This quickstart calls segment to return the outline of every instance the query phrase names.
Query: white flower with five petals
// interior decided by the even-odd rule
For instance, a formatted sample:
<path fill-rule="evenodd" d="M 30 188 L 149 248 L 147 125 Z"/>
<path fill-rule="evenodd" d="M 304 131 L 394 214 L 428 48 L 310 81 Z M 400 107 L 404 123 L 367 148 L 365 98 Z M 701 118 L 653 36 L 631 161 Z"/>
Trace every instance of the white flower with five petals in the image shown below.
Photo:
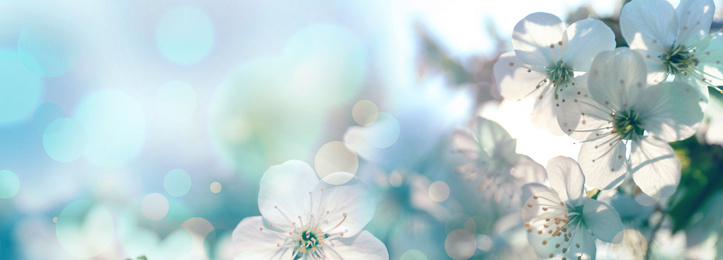
<path fill-rule="evenodd" d="M 579 165 L 569 157 L 553 157 L 546 167 L 550 188 L 539 184 L 529 184 L 524 187 L 532 194 L 523 207 L 522 218 L 528 233 L 528 240 L 539 256 L 544 258 L 560 256 L 564 259 L 594 259 L 596 254 L 596 247 L 594 238 L 604 242 L 621 242 L 623 227 L 619 214 L 608 204 L 586 197 L 584 191 L 585 178 Z"/>
<path fill-rule="evenodd" d="M 388 259 L 388 253 L 384 244 L 370 233 L 361 229 L 372 219 L 375 201 L 372 195 L 361 182 L 345 173 L 334 173 L 320 181 L 311 167 L 304 162 L 292 160 L 269 168 L 264 174 L 260 182 L 259 199 L 259 209 L 262 216 L 248 217 L 241 221 L 235 229 L 232 236 L 237 259 L 279 259 Z M 335 183 L 340 180 L 350 180 L 342 185 L 332 185 L 326 182 Z"/>
<path fill-rule="evenodd" d="M 701 95 L 701 103 L 708 103 L 708 86 L 715 87 L 723 84 L 723 39 L 720 34 L 713 36 L 709 35 L 709 30 L 714 16 L 715 6 L 712 0 L 682 0 L 675 10 L 670 3 L 664 0 L 634 0 L 624 6 L 621 13 L 620 24 L 621 32 L 631 49 L 641 52 L 645 58 L 649 75 L 648 79 L 649 83 L 654 84 L 664 81 L 673 74 L 676 80 L 681 80 L 697 88 Z"/>
<path fill-rule="evenodd" d="M 578 21 L 566 28 L 562 20 L 554 15 L 546 13 L 533 13 L 524 18 L 515 26 L 512 40 L 515 52 L 504 53 L 495 64 L 493 69 L 498 89 L 503 97 L 510 100 L 518 100 L 528 97 L 536 98 L 532 120 L 537 126 L 542 126 L 552 133 L 559 133 L 560 128 L 555 124 L 550 124 L 559 112 L 570 111 L 565 106 L 576 106 L 571 100 L 579 96 L 583 96 L 587 94 L 585 78 L 583 74 L 589 69 L 591 61 L 598 52 L 615 49 L 614 32 L 599 20 L 587 19 Z M 563 122 L 558 121 L 561 127 Z"/>
<path fill-rule="evenodd" d="M 696 90 L 689 85 L 681 82 L 668 82 L 651 86 L 646 83 L 647 72 L 643 57 L 639 53 L 626 48 L 619 48 L 614 51 L 601 52 L 593 61 L 588 77 L 590 97 L 573 100 L 580 105 L 580 121 L 575 123 L 578 127 L 565 129 L 573 139 L 583 141 L 578 160 L 585 173 L 588 184 L 603 190 L 613 189 L 620 185 L 625 178 L 626 173 L 630 172 L 635 183 L 647 196 L 655 200 L 672 195 L 680 182 L 681 166 L 668 142 L 682 140 L 694 134 L 702 118 L 703 114 L 698 104 L 699 96 Z M 565 120 L 579 120 L 576 118 L 569 118 Z"/>

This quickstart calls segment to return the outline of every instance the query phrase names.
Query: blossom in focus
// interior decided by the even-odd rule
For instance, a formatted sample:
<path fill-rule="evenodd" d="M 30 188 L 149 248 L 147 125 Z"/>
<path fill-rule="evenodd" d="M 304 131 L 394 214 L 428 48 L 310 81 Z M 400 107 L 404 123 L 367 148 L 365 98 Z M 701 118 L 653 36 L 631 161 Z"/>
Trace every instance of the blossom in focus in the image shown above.
<path fill-rule="evenodd" d="M 680 80 L 694 86 L 701 95 L 701 102 L 707 103 L 709 97 L 708 86 L 715 87 L 723 84 L 723 75 L 721 61 L 723 57 L 723 39 L 720 34 L 708 35 L 714 17 L 715 7 L 712 0 L 682 0 L 675 10 L 670 3 L 664 0 L 634 0 L 624 6 L 621 13 L 620 23 L 622 35 L 628 43 L 631 49 L 638 51 L 645 57 L 649 74 L 649 82 L 655 84 L 666 80 L 668 76 L 673 75 L 676 80 Z"/>
<path fill-rule="evenodd" d="M 586 80 L 583 74 L 589 69 L 591 62 L 598 52 L 615 49 L 614 32 L 599 20 L 587 19 L 578 21 L 566 28 L 562 20 L 554 15 L 546 13 L 532 13 L 522 20 L 514 27 L 513 38 L 514 52 L 503 53 L 493 68 L 496 82 L 501 94 L 505 99 L 518 100 L 528 97 L 536 98 L 532 120 L 538 125 L 554 133 L 559 133 L 559 127 L 551 123 L 559 111 L 568 111 L 561 108 L 577 105 L 570 101 L 580 93 L 587 94 Z M 562 121 L 557 122 L 562 125 Z"/>
<path fill-rule="evenodd" d="M 304 162 L 292 160 L 269 168 L 261 179 L 258 202 L 261 216 L 249 217 L 242 220 L 234 230 L 232 237 L 237 259 L 388 259 L 388 253 L 384 244 L 370 233 L 361 229 L 373 218 L 375 201 L 368 189 L 354 177 L 342 185 L 331 185 L 326 182 L 336 183 L 340 179 L 346 180 L 351 177 L 346 173 L 334 173 L 320 181 L 310 166 Z"/>
<path fill-rule="evenodd" d="M 682 140 L 694 134 L 702 118 L 703 114 L 698 104 L 699 96 L 695 88 L 682 82 L 667 82 L 651 86 L 646 83 L 647 72 L 643 58 L 639 53 L 626 48 L 618 48 L 617 50 L 600 53 L 593 62 L 588 78 L 590 97 L 580 97 L 572 101 L 581 104 L 580 117 L 576 128 L 565 129 L 573 139 L 583 141 L 578 160 L 586 175 L 588 184 L 600 189 L 613 189 L 620 185 L 629 171 L 635 182 L 646 195 L 655 200 L 670 196 L 676 189 L 680 181 L 681 165 L 668 142 Z M 569 118 L 565 120 L 577 120 L 577 118 Z"/>
<path fill-rule="evenodd" d="M 466 178 L 471 179 L 479 178 L 481 182 L 479 188 L 486 198 L 493 198 L 495 202 L 507 205 L 518 205 L 520 198 L 520 187 L 526 183 L 537 182 L 544 182 L 544 168 L 526 155 L 516 154 L 516 141 L 498 123 L 478 116 L 474 121 L 472 129 L 460 129 L 454 132 L 452 138 L 453 152 L 460 152 L 470 161 L 456 169 Z"/>
<path fill-rule="evenodd" d="M 527 230 L 529 242 L 538 255 L 543 258 L 562 256 L 562 259 L 594 259 L 596 255 L 596 247 L 594 238 L 604 242 L 620 242 L 622 238 L 623 225 L 617 211 L 606 203 L 586 197 L 584 191 L 585 177 L 579 165 L 569 157 L 556 157 L 551 159 L 546 167 L 550 188 L 539 184 L 527 184 L 525 189 L 530 191 L 531 195 L 527 200 L 522 210 L 522 218 Z"/>

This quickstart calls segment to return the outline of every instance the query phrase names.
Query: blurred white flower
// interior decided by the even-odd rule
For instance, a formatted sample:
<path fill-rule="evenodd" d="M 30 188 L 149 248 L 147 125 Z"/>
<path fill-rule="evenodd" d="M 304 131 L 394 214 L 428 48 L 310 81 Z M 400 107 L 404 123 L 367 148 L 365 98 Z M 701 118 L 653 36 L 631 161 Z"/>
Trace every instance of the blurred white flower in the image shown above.
<path fill-rule="evenodd" d="M 374 199 L 362 183 L 354 178 L 342 185 L 335 186 L 323 181 L 329 178 L 349 178 L 348 173 L 333 173 L 320 182 L 310 166 L 304 162 L 292 160 L 269 168 L 261 179 L 259 194 L 259 209 L 262 216 L 248 217 L 241 221 L 235 229 L 232 236 L 237 259 L 389 259 L 385 245 L 370 233 L 361 229 L 371 220 L 374 213 Z"/>
<path fill-rule="evenodd" d="M 485 199 L 493 198 L 495 202 L 505 205 L 519 205 L 521 186 L 527 183 L 536 182 L 545 182 L 544 168 L 526 155 L 516 154 L 516 141 L 498 123 L 478 116 L 474 121 L 472 129 L 459 129 L 452 134 L 452 151 L 464 154 L 471 161 L 457 168 L 457 169 L 466 179 L 471 180 L 480 179 L 479 189 L 484 192 Z"/>
<path fill-rule="evenodd" d="M 564 259 L 594 259 L 596 254 L 596 247 L 593 237 L 605 242 L 621 242 L 623 227 L 619 214 L 609 204 L 585 197 L 584 192 L 585 177 L 579 165 L 569 157 L 555 157 L 549 161 L 546 167 L 550 188 L 539 184 L 529 184 L 525 187 L 532 195 L 523 206 L 522 217 L 528 232 L 528 240 L 539 256 L 552 258 L 559 254 Z"/>
<path fill-rule="evenodd" d="M 572 101 L 580 104 L 580 118 L 565 118 L 578 127 L 564 129 L 574 139 L 583 141 L 578 160 L 586 175 L 588 184 L 600 189 L 613 189 L 621 184 L 627 172 L 631 173 L 635 182 L 645 194 L 655 200 L 670 196 L 676 189 L 680 180 L 681 166 L 671 147 L 666 143 L 685 139 L 694 134 L 703 116 L 701 109 L 698 103 L 699 96 L 694 88 L 682 82 L 669 82 L 651 86 L 645 83 L 647 73 L 642 55 L 627 48 L 618 48 L 617 50 L 600 53 L 593 62 L 589 75 L 590 97 L 578 97 Z M 629 157 L 625 154 L 630 148 Z"/>
<path fill-rule="evenodd" d="M 709 94 L 707 86 L 715 87 L 723 84 L 723 67 L 720 62 L 723 58 L 723 40 L 720 35 L 712 36 L 708 35 L 715 12 L 715 6 L 713 0 L 682 0 L 676 10 L 668 1 L 660 0 L 635 0 L 625 5 L 622 10 L 620 21 L 621 32 L 631 49 L 641 52 L 645 58 L 649 74 L 648 81 L 654 84 L 664 81 L 669 75 L 674 75 L 676 80 L 681 80 L 695 87 L 701 94 L 701 102 L 707 103 Z"/>
<path fill-rule="evenodd" d="M 576 93 L 586 92 L 586 80 L 584 76 L 580 76 L 589 69 L 590 64 L 598 52 L 615 49 L 614 32 L 602 22 L 598 20 L 587 19 L 578 21 L 566 28 L 563 22 L 557 16 L 546 13 L 534 13 L 527 16 L 516 25 L 513 34 L 514 53 L 510 52 L 502 54 L 494 66 L 494 75 L 501 94 L 505 99 L 516 100 L 532 96 L 536 99 L 533 121 L 554 133 L 559 133 L 557 125 L 551 123 L 561 107 L 576 105 L 570 101 L 575 97 Z"/>

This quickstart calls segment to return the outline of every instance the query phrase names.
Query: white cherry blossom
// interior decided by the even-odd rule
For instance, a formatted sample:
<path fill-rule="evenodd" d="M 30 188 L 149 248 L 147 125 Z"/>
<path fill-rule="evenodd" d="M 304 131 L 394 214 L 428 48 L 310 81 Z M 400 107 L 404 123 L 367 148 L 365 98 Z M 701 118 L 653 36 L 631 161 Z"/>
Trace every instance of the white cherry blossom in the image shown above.
<path fill-rule="evenodd" d="M 452 138 L 453 151 L 464 154 L 470 161 L 456 169 L 467 179 L 480 181 L 479 189 L 484 192 L 485 198 L 492 198 L 497 203 L 508 205 L 520 205 L 520 187 L 526 183 L 535 182 L 544 182 L 544 168 L 528 156 L 516 154 L 516 141 L 509 135 L 505 129 L 495 122 L 478 116 L 474 121 L 472 129 L 461 129 L 454 132 Z"/>
<path fill-rule="evenodd" d="M 720 91 L 716 86 L 723 85 L 723 63 L 723 39 L 720 34 L 708 35 L 714 15 L 715 7 L 713 0 L 682 0 L 676 9 L 666 0 L 634 0 L 623 7 L 620 20 L 621 32 L 631 49 L 638 51 L 645 57 L 649 75 L 648 79 L 649 83 L 654 84 L 664 81 L 673 74 L 676 80 L 681 80 L 695 87 L 701 94 L 701 103 L 707 103 L 709 95 L 708 85 Z"/>
<path fill-rule="evenodd" d="M 528 239 L 533 248 L 541 258 L 552 258 L 557 257 L 565 260 L 570 259 L 594 259 L 596 254 L 596 247 L 594 238 L 604 242 L 621 242 L 623 226 L 619 215 L 613 207 L 605 203 L 586 197 L 584 191 L 585 178 L 579 165 L 569 157 L 553 157 L 546 167 L 550 188 L 539 184 L 527 184 L 524 189 L 531 191 L 531 195 L 523 207 L 522 218 L 528 233 Z"/>
<path fill-rule="evenodd" d="M 655 200 L 670 196 L 676 189 L 680 181 L 681 165 L 668 142 L 682 140 L 694 134 L 703 116 L 700 106 L 698 92 L 691 86 L 682 82 L 668 82 L 651 86 L 646 83 L 647 71 L 642 55 L 627 48 L 619 48 L 614 51 L 601 52 L 593 61 L 588 77 L 588 84 L 590 88 L 590 98 L 581 97 L 572 101 L 580 104 L 580 118 L 576 128 L 565 129 L 573 139 L 583 141 L 578 160 L 586 175 L 588 184 L 603 190 L 616 188 L 624 180 L 626 173 L 630 172 L 637 186 L 648 196 Z M 579 120 L 573 117 L 564 120 Z"/>
<path fill-rule="evenodd" d="M 334 173 L 320 181 L 310 166 L 304 162 L 292 160 L 269 168 L 264 174 L 261 180 L 259 194 L 259 209 L 262 216 L 250 217 L 243 219 L 234 230 L 232 237 L 237 259 L 388 259 L 388 253 L 384 244 L 370 233 L 361 229 L 371 220 L 374 213 L 375 200 L 369 190 L 355 178 L 342 185 L 329 185 L 326 178 L 336 178 L 349 179 L 348 173 Z"/>
<path fill-rule="evenodd" d="M 559 133 L 560 126 L 554 124 L 556 115 L 566 106 L 576 106 L 570 100 L 576 96 L 578 92 L 586 94 L 586 79 L 581 75 L 589 69 L 591 61 L 598 52 L 615 49 L 614 32 L 599 20 L 587 19 L 578 21 L 566 28 L 562 20 L 554 15 L 546 13 L 533 13 L 524 18 L 515 26 L 512 40 L 514 48 L 514 52 L 503 53 L 494 66 L 494 76 L 500 93 L 505 99 L 516 100 L 529 97 L 536 99 L 532 119 L 535 124 L 543 127 L 553 133 Z"/>

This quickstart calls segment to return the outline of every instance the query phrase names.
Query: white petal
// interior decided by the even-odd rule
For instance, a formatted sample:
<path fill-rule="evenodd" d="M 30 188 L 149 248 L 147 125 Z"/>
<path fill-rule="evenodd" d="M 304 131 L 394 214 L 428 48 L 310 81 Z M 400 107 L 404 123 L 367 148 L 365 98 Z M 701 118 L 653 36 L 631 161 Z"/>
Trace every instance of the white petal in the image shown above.
<path fill-rule="evenodd" d="M 620 19 L 620 29 L 623 36 L 626 41 L 632 49 L 648 50 L 653 57 L 666 52 L 676 40 L 678 32 L 678 18 L 672 5 L 668 1 L 652 0 L 634 0 L 624 5 L 621 12 Z"/>
<path fill-rule="evenodd" d="M 588 71 L 593 58 L 600 52 L 616 49 L 615 36 L 612 30 L 600 20 L 586 19 L 575 22 L 566 30 L 569 39 L 569 43 L 565 53 L 565 63 L 570 65 L 576 71 Z"/>
<path fill-rule="evenodd" d="M 539 72 L 538 69 L 535 69 L 521 61 L 513 52 L 506 52 L 508 53 L 503 53 L 493 67 L 493 71 L 497 86 L 503 98 L 515 101 L 523 98 L 535 90 L 535 88 L 540 82 L 546 78 L 545 73 Z"/>
<path fill-rule="evenodd" d="M 473 126 L 476 139 L 479 140 L 479 144 L 486 153 L 491 156 L 501 152 L 503 157 L 515 157 L 516 142 L 503 127 L 496 122 L 481 117 L 477 117 L 474 126 Z"/>
<path fill-rule="evenodd" d="M 545 178 L 545 170 L 543 166 L 536 162 L 528 156 L 521 155 L 516 166 L 515 165 L 510 174 L 519 180 L 525 183 L 540 183 L 544 182 Z"/>
<path fill-rule="evenodd" d="M 549 160 L 546 168 L 548 179 L 550 186 L 560 197 L 562 201 L 576 201 L 582 197 L 584 193 L 584 188 L 585 178 L 580 167 L 577 162 L 568 157 L 558 156 Z M 580 204 L 574 203 L 572 205 L 578 205 Z"/>
<path fill-rule="evenodd" d="M 282 260 L 290 259 L 293 252 L 292 248 L 279 248 L 276 244 L 283 243 L 285 238 L 283 233 L 273 230 L 263 221 L 261 216 L 257 216 L 244 218 L 234 230 L 232 236 L 234 254 L 240 256 L 244 259 L 275 259 Z"/>
<path fill-rule="evenodd" d="M 363 229 L 364 226 L 371 220 L 374 215 L 376 201 L 374 195 L 366 185 L 360 182 L 357 178 L 353 178 L 342 185 L 332 185 L 326 182 L 327 178 L 333 179 L 341 176 L 338 175 L 351 175 L 347 173 L 340 172 L 338 173 L 333 173 L 323 179 L 314 190 L 315 198 L 321 196 L 321 200 L 315 200 L 315 203 L 321 201 L 314 215 L 318 217 L 328 214 L 325 218 L 325 222 L 320 224 L 320 228 L 325 232 L 330 233 L 344 232 L 344 236 L 353 236 Z M 343 215 L 346 214 L 346 219 Z"/>
<path fill-rule="evenodd" d="M 558 106 L 557 115 L 558 124 L 563 131 L 575 140 L 581 141 L 586 139 L 591 131 L 597 129 L 601 129 L 609 123 L 611 108 L 600 105 L 589 96 L 589 91 L 587 87 L 587 75 L 583 75 L 574 78 L 575 85 L 566 89 L 559 93 L 559 97 L 556 104 Z"/>
<path fill-rule="evenodd" d="M 697 47 L 696 57 L 699 61 L 698 70 L 702 67 L 705 77 L 705 83 L 699 83 L 705 91 L 701 91 L 706 97 L 708 96 L 707 89 L 708 85 L 715 86 L 719 86 L 723 85 L 723 36 L 720 32 L 705 39 L 700 43 L 707 41 L 707 45 L 705 48 Z"/>
<path fill-rule="evenodd" d="M 649 87 L 640 98 L 638 109 L 638 116 L 647 131 L 652 135 L 669 142 L 682 140 L 691 136 L 695 133 L 703 116 L 699 102 L 701 98 L 700 93 L 694 88 L 689 85 L 679 81 L 674 82 L 669 82 Z"/>
<path fill-rule="evenodd" d="M 304 162 L 296 160 L 291 160 L 281 164 L 270 167 L 264 174 L 260 182 L 259 195 L 258 201 L 260 211 L 263 217 L 274 225 L 281 226 L 292 226 L 292 222 L 299 216 L 305 217 L 309 215 L 310 206 L 311 200 L 308 194 L 319 182 L 318 178 L 314 171 L 309 165 Z"/>
<path fill-rule="evenodd" d="M 325 248 L 324 250 L 328 259 L 333 260 L 337 259 L 356 260 L 368 259 L 389 260 L 389 255 L 386 246 L 377 238 L 367 231 L 363 231 L 357 236 L 352 237 L 335 239 L 330 242 L 331 249 Z"/>
<path fill-rule="evenodd" d="M 675 191 L 680 181 L 681 171 L 681 165 L 673 150 L 667 142 L 649 136 L 637 142 L 633 142 L 630 155 L 631 173 L 636 184 L 644 193 L 653 198 L 663 198 L 672 195 Z"/>
<path fill-rule="evenodd" d="M 546 186 L 539 183 L 530 183 L 525 185 L 521 187 L 522 193 L 520 198 L 523 206 L 534 194 L 548 193 L 553 194 L 555 193 Z M 527 213 L 531 213 L 529 214 L 523 213 L 523 221 L 527 222 L 534 216 L 528 206 Z"/>
<path fill-rule="evenodd" d="M 480 147 L 477 140 L 475 139 L 474 134 L 470 129 L 458 129 L 453 132 L 451 140 L 451 148 L 453 152 L 458 152 L 463 154 L 470 159 L 475 160 L 480 156 L 487 158 L 486 152 L 480 155 Z"/>
<path fill-rule="evenodd" d="M 638 100 L 638 96 L 642 90 L 647 87 L 647 73 L 643 57 L 638 53 L 627 48 L 619 48 L 614 51 L 608 51 L 598 54 L 591 66 L 590 72 L 588 74 L 588 87 L 592 98 L 602 105 L 611 107 L 617 110 L 627 110 L 628 105 L 631 105 L 630 101 Z"/>
<path fill-rule="evenodd" d="M 626 150 L 625 143 L 616 139 L 618 137 L 608 132 L 595 132 L 590 134 L 587 141 L 582 146 L 578 157 L 578 161 L 584 173 L 586 184 L 604 190 L 613 189 L 620 185 L 624 179 L 628 169 L 625 156 Z"/>
<path fill-rule="evenodd" d="M 707 35 L 711 26 L 715 10 L 715 6 L 713 0 L 685 0 L 680 2 L 676 10 L 679 23 L 680 31 L 678 38 L 678 42 L 687 46 L 690 44 L 695 42 Z"/>
<path fill-rule="evenodd" d="M 623 225 L 620 217 L 617 211 L 611 206 L 604 202 L 586 198 L 583 203 L 583 213 L 582 215 L 589 229 L 595 237 L 605 242 L 612 242 L 617 243 L 622 240 Z"/>
<path fill-rule="evenodd" d="M 541 13 L 537 12 L 529 15 L 516 24 L 513 33 L 512 40 L 516 55 L 524 62 L 535 67 L 541 68 L 553 64 L 563 58 L 564 48 L 567 48 L 567 37 L 565 33 L 565 25 L 557 16 L 547 13 Z"/>
<path fill-rule="evenodd" d="M 544 88 L 536 98 L 532 113 L 530 114 L 533 125 L 550 133 L 557 136 L 564 135 L 556 118 L 557 107 L 554 92 L 555 88 L 550 86 Z"/>
<path fill-rule="evenodd" d="M 534 232 L 528 232 L 528 240 L 539 257 L 543 259 L 547 259 L 551 258 L 560 259 L 563 257 L 570 260 L 577 259 L 579 255 L 582 259 L 594 259 L 596 252 L 596 247 L 593 239 L 590 233 L 585 228 L 580 225 L 574 225 L 576 226 L 567 225 L 568 232 L 573 233 L 566 242 L 564 235 L 553 237 L 541 236 Z"/>

